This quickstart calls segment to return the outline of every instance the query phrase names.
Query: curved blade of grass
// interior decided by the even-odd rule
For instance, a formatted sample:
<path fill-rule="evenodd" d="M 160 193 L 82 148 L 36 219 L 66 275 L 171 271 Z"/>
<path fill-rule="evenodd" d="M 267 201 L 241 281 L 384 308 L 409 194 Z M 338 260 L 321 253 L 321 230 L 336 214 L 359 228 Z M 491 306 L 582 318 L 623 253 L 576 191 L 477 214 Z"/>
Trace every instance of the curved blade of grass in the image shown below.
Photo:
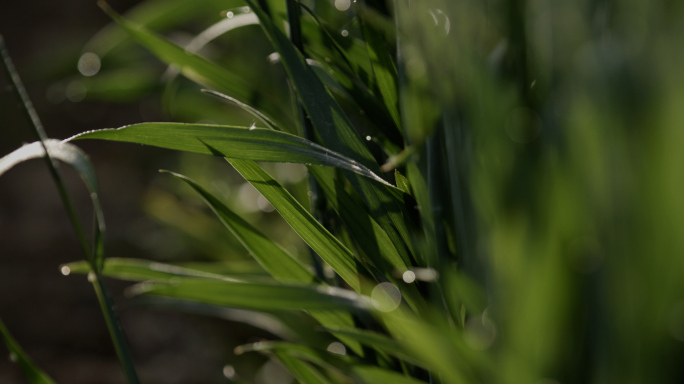
<path fill-rule="evenodd" d="M 0 318 L 0 336 L 5 344 L 11 355 L 10 359 L 17 364 L 31 384 L 56 384 L 44 371 L 42 371 L 35 363 L 24 351 L 18 343 L 12 336 L 2 320 Z"/>
<path fill-rule="evenodd" d="M 92 252 L 87 253 L 86 257 L 96 270 L 100 270 L 104 259 L 103 244 L 103 234 L 105 230 L 104 217 L 99 200 L 99 195 L 95 173 L 89 160 L 86 154 L 77 147 L 72 144 L 53 139 L 48 139 L 40 143 L 40 141 L 25 145 L 0 159 L 0 176 L 17 164 L 32 159 L 42 158 L 46 156 L 45 148 L 51 158 L 59 160 L 68 164 L 74 168 L 78 172 L 89 191 L 94 211 L 95 223 L 95 238 Z"/>
<path fill-rule="evenodd" d="M 173 176 L 185 182 L 197 192 L 211 208 L 221 221 L 239 240 L 262 267 L 277 280 L 283 282 L 292 282 L 309 283 L 315 280 L 314 275 L 298 260 L 232 211 L 224 204 L 192 180 L 178 173 L 167 172 Z"/>
<path fill-rule="evenodd" d="M 203 89 L 202 92 L 208 93 L 233 103 L 237 105 L 249 113 L 253 116 L 260 120 L 269 128 L 276 131 L 283 131 L 275 123 L 262 113 L 256 109 L 234 98 L 218 92 L 210 90 Z"/>
<path fill-rule="evenodd" d="M 162 263 L 139 259 L 121 258 L 108 258 L 105 262 L 101 274 L 105 276 L 124 280 L 137 281 L 155 280 L 156 281 L 168 281 L 177 277 L 190 277 L 214 279 L 236 282 L 241 282 L 245 280 L 233 278 L 227 276 L 184 267 L 175 265 Z M 65 264 L 59 267 L 64 275 L 72 273 L 85 274 L 90 272 L 88 264 L 82 261 Z"/>
<path fill-rule="evenodd" d="M 147 48 L 161 60 L 168 64 L 176 65 L 181 73 L 188 78 L 198 83 L 234 96 L 242 100 L 247 100 L 252 92 L 251 86 L 240 77 L 201 57 L 191 53 L 151 32 L 142 26 L 123 18 L 107 5 L 104 1 L 100 0 L 98 4 L 113 20 L 123 28 L 141 44 Z"/>
<path fill-rule="evenodd" d="M 211 279 L 185 278 L 179 278 L 171 283 L 144 282 L 131 287 L 128 292 L 133 295 L 146 294 L 173 298 L 207 304 L 238 308 L 267 311 L 288 310 L 330 310 L 353 311 L 365 310 L 368 306 L 367 300 L 351 291 L 333 287 L 255 283 L 237 283 Z"/>
<path fill-rule="evenodd" d="M 100 139 L 151 145 L 164 148 L 214 155 L 235 159 L 272 162 L 289 162 L 333 166 L 357 173 L 389 187 L 389 184 L 362 164 L 324 147 L 289 133 L 264 129 L 228 126 L 176 123 L 144 123 L 126 126 L 116 129 L 106 129 L 86 132 L 75 136 L 67 140 L 84 139 Z"/>
<path fill-rule="evenodd" d="M 214 24 L 200 33 L 186 46 L 186 50 L 194 53 L 197 52 L 213 40 L 230 31 L 238 28 L 250 25 L 258 25 L 259 23 L 258 18 L 252 13 L 239 13 L 234 16 L 229 18 L 225 18 Z M 228 11 L 228 12 L 235 13 L 242 10 L 242 7 L 233 10 L 237 12 Z"/>
<path fill-rule="evenodd" d="M 301 238 L 349 284 L 357 293 L 361 289 L 355 260 L 352 252 L 348 249 L 324 227 L 286 190 L 273 178 L 254 162 L 242 160 L 228 159 L 235 169 L 269 201 Z"/>

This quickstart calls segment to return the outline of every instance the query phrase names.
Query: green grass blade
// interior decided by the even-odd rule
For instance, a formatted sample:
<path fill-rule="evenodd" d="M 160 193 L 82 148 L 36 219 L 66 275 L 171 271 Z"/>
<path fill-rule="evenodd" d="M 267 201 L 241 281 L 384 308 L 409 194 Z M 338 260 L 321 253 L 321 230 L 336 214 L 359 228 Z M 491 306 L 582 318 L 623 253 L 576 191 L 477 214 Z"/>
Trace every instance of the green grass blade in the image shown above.
<path fill-rule="evenodd" d="M 105 276 L 123 280 L 138 281 L 145 281 L 149 280 L 160 281 L 168 281 L 177 277 L 191 277 L 223 280 L 237 282 L 242 282 L 243 278 L 233 278 L 228 276 L 170 264 L 162 263 L 139 259 L 121 258 L 108 258 L 105 262 L 101 274 Z M 60 267 L 63 274 L 69 274 L 73 273 L 82 274 L 86 274 L 90 272 L 88 264 L 84 262 L 81 261 L 65 264 Z"/>
<path fill-rule="evenodd" d="M 214 305 L 255 310 L 271 311 L 284 310 L 330 310 L 353 311 L 365 310 L 368 306 L 367 300 L 351 291 L 338 288 L 306 285 L 294 285 L 255 283 L 238 283 L 213 279 L 191 278 L 184 278 L 180 277 L 170 283 L 143 282 L 130 288 L 129 293 L 134 295 L 148 294 Z"/>
<path fill-rule="evenodd" d="M 331 382 L 310 364 L 286 353 L 276 350 L 273 352 L 277 357 L 300 384 L 333 384 Z"/>
<path fill-rule="evenodd" d="M 154 30 L 166 29 L 197 17 L 208 16 L 226 7 L 226 2 L 222 0 L 212 0 L 196 3 L 185 0 L 148 0 L 138 4 L 126 13 L 126 18 L 138 24 Z M 91 38 L 83 48 L 83 52 L 93 52 L 102 57 L 125 41 L 130 37 L 122 28 L 115 23 L 110 23 Z"/>
<path fill-rule="evenodd" d="M 358 241 L 364 253 L 381 269 L 389 273 L 394 270 L 405 271 L 408 267 L 408 260 L 403 259 L 390 239 L 382 228 L 368 212 L 362 202 L 356 199 L 341 186 L 336 184 L 335 176 L 333 170 L 317 167 L 309 167 L 309 172 L 314 176 L 321 187 L 333 208 L 340 216 L 345 223 L 352 236 Z"/>
<path fill-rule="evenodd" d="M 234 234 L 261 266 L 277 280 L 283 282 L 292 282 L 309 283 L 315 280 L 314 275 L 298 260 L 281 247 L 269 239 L 262 233 L 232 211 L 224 204 L 192 180 L 182 175 L 168 172 L 173 176 L 185 182 L 197 192 L 211 208 L 225 226 Z"/>
<path fill-rule="evenodd" d="M 247 100 L 252 93 L 251 86 L 240 77 L 201 57 L 191 53 L 151 32 L 142 26 L 127 20 L 111 9 L 103 0 L 97 4 L 116 22 L 140 43 L 148 49 L 160 59 L 166 63 L 175 65 L 184 76 L 198 83 L 231 95 L 240 100 Z"/>
<path fill-rule="evenodd" d="M 251 0 L 246 0 L 257 15 L 266 34 L 278 52 L 281 60 L 304 106 L 308 113 L 315 128 L 324 140 L 327 134 L 333 134 L 327 139 L 336 141 L 337 151 L 360 162 L 370 168 L 376 166 L 372 156 L 352 127 L 351 123 L 337 103 L 333 99 L 310 67 L 302 55 L 281 31 L 277 29 L 268 16 Z"/>
<path fill-rule="evenodd" d="M 305 58 L 296 49 L 283 33 L 276 28 L 264 12 L 251 0 L 246 0 L 259 18 L 264 31 L 280 55 L 281 60 L 316 130 L 326 146 L 332 150 L 356 160 L 370 169 L 376 169 L 377 165 L 370 152 L 353 128 L 350 121 L 306 62 Z M 399 202 L 392 198 L 387 191 L 382 188 L 378 188 L 355 176 L 350 174 L 350 180 L 392 240 L 397 244 L 404 244 L 411 250 L 410 236 L 402 215 L 404 208 Z"/>
<path fill-rule="evenodd" d="M 333 166 L 357 173 L 389 186 L 387 182 L 360 163 L 305 139 L 288 133 L 266 129 L 253 129 L 245 127 L 175 123 L 143 123 L 126 126 L 116 129 L 105 129 L 82 133 L 69 139 L 101 139 L 151 145 L 170 149 L 214 155 L 235 159 L 274 162 L 289 162 Z"/>
<path fill-rule="evenodd" d="M 46 373 L 36 366 L 35 362 L 27 355 L 18 343 L 12 336 L 2 320 L 0 318 L 0 336 L 5 344 L 11 355 L 10 359 L 17 364 L 31 384 L 56 384 Z"/>
<path fill-rule="evenodd" d="M 234 159 L 228 160 L 239 173 L 263 195 L 276 209 L 301 238 L 349 284 L 355 291 L 359 292 L 361 288 L 355 260 L 352 252 L 348 249 L 313 217 L 299 202 L 276 181 L 254 162 Z"/>
<path fill-rule="evenodd" d="M 117 355 L 128 383 L 131 384 L 138 384 L 139 382 L 126 337 L 122 328 L 107 288 L 104 283 L 102 276 L 97 273 L 89 274 L 89 279 L 92 283 L 94 288 L 102 311 L 104 315 L 105 321 Z"/>
<path fill-rule="evenodd" d="M 241 108 L 249 113 L 253 116 L 260 120 L 265 124 L 267 128 L 278 131 L 282 131 L 283 130 L 279 127 L 270 119 L 261 112 L 254 108 L 234 98 L 216 91 L 208 90 L 203 90 L 201 91 L 218 97 L 228 101 L 237 105 Z"/>
<path fill-rule="evenodd" d="M 49 139 L 42 142 L 36 142 L 25 145 L 0 159 L 0 176 L 16 165 L 27 160 L 45 157 L 45 150 L 46 148 L 51 158 L 59 160 L 68 164 L 74 168 L 79 174 L 90 192 L 95 218 L 95 239 L 92 250 L 86 253 L 86 257 L 96 270 L 100 270 L 104 259 L 103 248 L 103 235 L 105 230 L 104 217 L 99 200 L 99 196 L 96 177 L 92 166 L 86 154 L 77 147 L 72 144 L 53 139 Z"/>
<path fill-rule="evenodd" d="M 355 340 L 367 346 L 396 357 L 409 363 L 415 365 L 421 365 L 420 361 L 417 359 L 410 353 L 397 341 L 385 335 L 376 332 L 354 328 L 326 328 L 325 330 L 338 337 L 342 337 Z"/>

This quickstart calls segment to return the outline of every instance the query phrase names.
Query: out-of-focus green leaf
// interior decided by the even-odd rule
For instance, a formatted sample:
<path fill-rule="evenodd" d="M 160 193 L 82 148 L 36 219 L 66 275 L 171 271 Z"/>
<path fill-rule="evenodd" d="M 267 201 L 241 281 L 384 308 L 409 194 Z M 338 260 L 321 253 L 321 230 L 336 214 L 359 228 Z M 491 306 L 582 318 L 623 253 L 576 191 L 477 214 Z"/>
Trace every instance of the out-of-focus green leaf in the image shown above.
<path fill-rule="evenodd" d="M 118 102 L 124 102 L 138 99 L 158 86 L 158 75 L 153 68 L 139 66 L 134 68 L 126 68 L 101 72 L 96 76 L 81 80 L 87 89 L 85 96 L 88 99 Z"/>
<path fill-rule="evenodd" d="M 146 282 L 137 284 L 129 289 L 131 295 L 148 294 L 185 300 L 208 304 L 247 309 L 272 311 L 283 310 L 331 310 L 354 311 L 364 310 L 368 308 L 367 300 L 351 291 L 333 287 L 276 284 L 254 283 L 239 283 L 222 280 L 198 278 L 179 278 L 169 283 Z"/>
<path fill-rule="evenodd" d="M 282 248 L 269 239 L 259 231 L 231 210 L 224 204 L 192 180 L 182 175 L 170 173 L 175 177 L 183 181 L 200 194 L 205 201 L 217 215 L 221 221 L 240 241 L 255 259 L 278 281 L 307 283 L 315 281 L 314 275 L 299 261 Z"/>
<path fill-rule="evenodd" d="M 76 169 L 90 192 L 95 220 L 95 236 L 92 253 L 88 254 L 89 261 L 97 271 L 101 270 L 104 257 L 103 238 L 105 230 L 104 217 L 99 200 L 99 195 L 95 173 L 87 155 L 77 147 L 72 144 L 53 139 L 49 139 L 42 142 L 40 141 L 25 145 L 0 159 L 0 176 L 19 163 L 32 159 L 40 158 L 46 156 L 46 148 L 50 157 L 57 159 L 68 164 Z"/>
<path fill-rule="evenodd" d="M 143 27 L 120 16 L 103 2 L 98 3 L 108 14 L 113 19 L 139 42 L 167 64 L 176 66 L 183 75 L 200 84 L 233 96 L 240 100 L 247 101 L 252 92 L 252 87 L 237 75 L 199 56 L 188 52 L 182 48 L 152 33 Z"/>
<path fill-rule="evenodd" d="M 11 361 L 17 364 L 31 384 L 53 384 L 55 383 L 45 372 L 40 369 L 24 351 L 10 333 L 1 319 L 0 320 L 0 336 L 5 344 L 10 353 L 10 357 Z"/>
<path fill-rule="evenodd" d="M 359 292 L 361 288 L 355 260 L 353 254 L 336 238 L 315 219 L 296 199 L 265 171 L 252 161 L 229 159 L 234 168 L 270 202 L 288 223 L 313 250 L 321 256 L 355 291 Z"/>
<path fill-rule="evenodd" d="M 363 382 L 368 384 L 377 383 L 408 384 L 427 384 L 426 382 L 409 377 L 396 372 L 381 368 L 377 366 L 363 365 L 357 365 L 352 367 L 352 370 L 357 377 Z"/>
<path fill-rule="evenodd" d="M 210 0 L 197 3 L 184 0 L 148 0 L 138 4 L 126 13 L 126 18 L 138 24 L 151 29 L 165 29 L 180 24 L 197 17 L 207 16 L 217 12 L 231 5 L 224 0 Z M 115 23 L 111 23 L 100 31 L 88 41 L 84 48 L 84 52 L 92 52 L 102 57 L 129 37 L 123 29 Z M 236 4 L 240 3 L 234 0 L 228 0 Z"/>
<path fill-rule="evenodd" d="M 297 358 L 291 356 L 284 352 L 277 350 L 273 352 L 293 376 L 302 384 L 333 384 L 331 382 L 310 364 Z"/>
<path fill-rule="evenodd" d="M 463 333 L 448 325 L 441 319 L 441 315 L 435 315 L 440 319 L 435 325 L 426 321 L 430 316 L 427 312 L 418 317 L 404 308 L 400 307 L 393 311 L 377 313 L 384 323 L 391 336 L 404 346 L 404 351 L 410 351 L 411 355 L 418 359 L 421 365 L 441 376 L 446 383 L 469 383 L 476 382 L 476 372 L 480 369 L 492 369 L 490 362 L 481 351 L 472 348 L 465 343 Z"/>
<path fill-rule="evenodd" d="M 367 346 L 390 355 L 394 356 L 411 364 L 418 365 L 422 363 L 409 352 L 396 340 L 379 333 L 355 328 L 326 328 L 325 330 L 336 336 L 356 340 Z"/>
<path fill-rule="evenodd" d="M 337 167 L 357 173 L 388 186 L 389 184 L 363 165 L 349 158 L 300 137 L 283 132 L 264 129 L 228 126 L 175 123 L 142 123 L 115 129 L 106 129 L 87 132 L 75 136 L 69 139 L 101 139 L 151 145 L 171 149 L 222 156 L 228 158 L 258 161 L 304 163 Z"/>

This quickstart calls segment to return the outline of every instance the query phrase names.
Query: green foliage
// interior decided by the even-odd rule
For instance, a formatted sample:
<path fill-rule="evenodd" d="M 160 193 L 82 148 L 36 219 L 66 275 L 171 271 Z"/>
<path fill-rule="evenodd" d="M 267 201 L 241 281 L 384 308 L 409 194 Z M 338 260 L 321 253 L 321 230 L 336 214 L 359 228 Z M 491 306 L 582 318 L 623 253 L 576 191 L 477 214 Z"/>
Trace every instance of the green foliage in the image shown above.
<path fill-rule="evenodd" d="M 266 200 L 311 250 L 310 254 L 294 251 L 244 216 L 234 204 L 188 176 L 167 172 L 198 195 L 268 276 L 241 275 L 211 263 L 189 266 L 120 258 L 104 259 L 99 246 L 104 226 L 96 226 L 95 251 L 86 251 L 86 261 L 62 266 L 72 273 L 90 274 L 130 382 L 137 380 L 101 276 L 137 282 L 127 292 L 154 302 L 189 303 L 209 308 L 239 308 L 266 312 L 284 324 L 293 312 L 318 324 L 317 337 L 304 327 L 293 327 L 296 336 L 238 347 L 237 353 L 259 352 L 283 364 L 300 383 L 452 383 L 681 382 L 682 372 L 676 362 L 684 356 L 684 236 L 680 223 L 684 207 L 682 110 L 683 6 L 676 2 L 539 1 L 401 0 L 390 1 L 248 0 L 223 14 L 232 22 L 206 20 L 205 11 L 217 5 L 210 1 L 187 15 L 189 1 L 160 2 L 150 0 L 123 17 L 101 4 L 119 27 L 109 26 L 88 44 L 88 50 L 102 56 L 128 57 L 127 35 L 168 66 L 163 97 L 171 116 L 186 117 L 184 123 L 145 123 L 86 132 L 72 137 L 135 143 L 222 157 Z M 72 143 L 41 139 L 0 159 L 0 172 L 26 159 L 46 156 L 74 165 L 85 177 L 97 209 L 97 192 L 90 162 Z M 257 161 L 306 164 L 310 199 L 300 197 Z M 161 36 L 190 18 L 211 26 L 185 47 Z M 254 52 L 227 49 L 222 57 L 219 41 L 255 45 Z M 233 110 L 200 93 L 199 86 L 232 103 Z M 18 348 L 3 326 L 5 341 L 12 351 Z M 130 86 L 149 87 L 149 83 L 135 76 Z M 222 120 L 209 125 L 196 121 L 216 116 Z M 108 94 L 97 89 L 97 74 L 91 98 Z M 254 53 L 264 45 L 271 61 Z M 140 59 L 127 65 L 151 68 Z M 195 83 L 167 75 L 174 71 Z"/>

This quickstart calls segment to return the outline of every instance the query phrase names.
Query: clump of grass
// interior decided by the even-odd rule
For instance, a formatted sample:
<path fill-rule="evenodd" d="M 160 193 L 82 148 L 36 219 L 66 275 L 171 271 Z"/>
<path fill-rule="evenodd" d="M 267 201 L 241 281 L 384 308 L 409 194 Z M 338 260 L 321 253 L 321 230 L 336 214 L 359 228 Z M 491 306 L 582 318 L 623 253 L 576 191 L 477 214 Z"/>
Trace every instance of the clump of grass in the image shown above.
<path fill-rule="evenodd" d="M 320 325 L 314 337 L 309 329 L 295 329 L 281 339 L 240 346 L 236 353 L 260 352 L 284 365 L 296 380 L 303 383 L 390 382 L 499 383 L 614 382 L 680 382 L 681 374 L 675 358 L 683 354 L 682 268 L 681 197 L 681 123 L 678 55 L 682 55 L 681 6 L 661 0 L 646 4 L 568 1 L 490 2 L 431 0 L 420 2 L 244 0 L 185 49 L 152 31 L 150 13 L 132 11 L 126 17 L 99 3 L 118 25 L 97 36 L 87 47 L 100 57 L 123 44 L 122 30 L 177 73 L 234 104 L 225 124 L 196 123 L 201 118 L 180 102 L 172 111 L 190 123 L 146 123 L 82 133 L 62 143 L 41 138 L 28 157 L 51 155 L 50 145 L 80 154 L 73 143 L 86 138 L 143 144 L 223 158 L 266 199 L 311 250 L 314 259 L 288 250 L 189 175 L 166 172 L 198 195 L 271 278 L 228 275 L 212 266 L 193 268 L 127 259 L 104 259 L 99 246 L 84 249 L 87 261 L 67 265 L 71 272 L 139 281 L 129 292 L 172 303 L 198 303 L 210 308 L 237 308 L 268 312 L 277 318 L 282 311 L 311 318 Z M 199 48 L 222 35 L 228 40 L 235 33 L 269 44 L 271 64 L 244 51 L 229 64 L 197 54 Z M 305 163 L 312 199 L 298 199 L 264 168 L 262 162 Z M 102 285 L 96 285 L 116 343 L 123 341 Z M 164 97 L 171 100 L 188 87 L 173 75 Z M 136 375 L 127 352 L 118 350 L 130 382 Z M 219 104 L 199 103 L 208 116 L 219 116 Z M 250 66 L 270 69 L 268 82 L 261 80 Z M 100 95 L 95 77 L 92 94 Z"/>

